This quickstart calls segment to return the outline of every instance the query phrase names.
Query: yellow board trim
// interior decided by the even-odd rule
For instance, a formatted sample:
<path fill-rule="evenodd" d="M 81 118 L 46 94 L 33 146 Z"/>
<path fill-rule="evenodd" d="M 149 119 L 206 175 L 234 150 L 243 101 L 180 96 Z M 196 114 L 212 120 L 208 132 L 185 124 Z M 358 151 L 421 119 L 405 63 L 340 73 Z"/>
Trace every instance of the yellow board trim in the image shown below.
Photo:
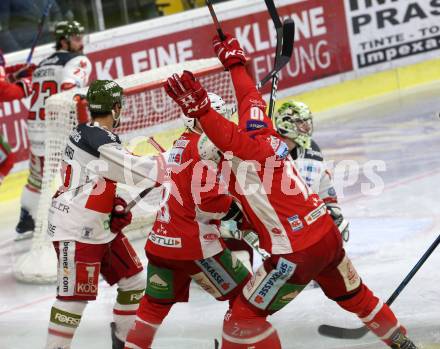
<path fill-rule="evenodd" d="M 290 99 L 294 99 L 299 100 L 309 105 L 314 113 L 322 112 L 340 106 L 361 101 L 370 98 L 378 97 L 398 90 L 409 89 L 419 85 L 431 83 L 440 79 L 440 59 L 434 59 L 411 65 L 373 74 L 354 80 L 345 81 L 341 83 L 317 89 L 277 101 L 277 106 Z M 28 171 L 21 172 L 12 174 L 6 178 L 0 188 L 0 202 L 15 199 L 21 194 L 22 187 L 25 185 Z M 164 148 L 169 149 L 176 138 L 182 133 L 183 129 L 181 128 L 156 133 L 154 137 Z M 155 152 L 150 145 L 140 143 L 133 151 L 139 154 L 146 154 Z"/>

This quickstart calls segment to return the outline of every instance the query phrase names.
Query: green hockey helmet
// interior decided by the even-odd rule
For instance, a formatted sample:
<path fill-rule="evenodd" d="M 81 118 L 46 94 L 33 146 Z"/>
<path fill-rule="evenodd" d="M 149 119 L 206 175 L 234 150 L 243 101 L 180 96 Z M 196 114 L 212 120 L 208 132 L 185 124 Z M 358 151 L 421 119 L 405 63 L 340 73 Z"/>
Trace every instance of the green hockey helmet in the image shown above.
<path fill-rule="evenodd" d="M 61 21 L 55 24 L 55 33 L 56 41 L 58 41 L 64 38 L 68 38 L 73 35 L 80 35 L 84 34 L 84 26 L 79 23 L 80 22 L 73 20 L 69 20 L 71 21 Z"/>
<path fill-rule="evenodd" d="M 313 125 L 312 114 L 308 106 L 304 103 L 297 101 L 289 101 L 282 104 L 275 116 L 275 125 L 278 133 L 284 137 L 290 139 L 305 149 L 311 148 L 311 138 L 313 131 Z"/>
<path fill-rule="evenodd" d="M 109 80 L 95 80 L 90 84 L 87 94 L 87 99 L 90 111 L 100 113 L 111 113 L 116 103 L 123 107 L 123 89 L 115 81 Z"/>

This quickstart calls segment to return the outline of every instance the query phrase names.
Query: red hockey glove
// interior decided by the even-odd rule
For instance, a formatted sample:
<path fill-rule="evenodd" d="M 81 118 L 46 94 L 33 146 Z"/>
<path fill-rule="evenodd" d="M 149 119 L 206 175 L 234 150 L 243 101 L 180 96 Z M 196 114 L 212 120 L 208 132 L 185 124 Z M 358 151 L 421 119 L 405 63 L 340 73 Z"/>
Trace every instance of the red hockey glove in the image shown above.
<path fill-rule="evenodd" d="M 126 201 L 120 197 L 115 197 L 113 206 L 113 210 L 111 214 L 110 227 L 111 232 L 116 234 L 121 233 L 123 228 L 130 224 L 132 220 L 132 212 L 125 213 L 125 209 L 127 205 Z"/>
<path fill-rule="evenodd" d="M 208 97 L 207 92 L 191 72 L 185 70 L 180 78 L 177 74 L 173 74 L 164 85 L 164 88 L 166 92 L 181 108 L 184 114 L 185 115 L 192 118 L 199 118 L 210 110 L 210 101 Z"/>
<path fill-rule="evenodd" d="M 6 72 L 8 75 L 8 80 L 12 83 L 13 83 L 23 78 L 30 78 L 37 67 L 35 64 L 32 63 L 28 65 L 26 64 L 18 64 L 11 66 L 6 67 Z"/>
<path fill-rule="evenodd" d="M 237 39 L 229 34 L 226 34 L 226 39 L 222 42 L 218 35 L 213 38 L 213 47 L 216 54 L 223 65 L 227 69 L 234 65 L 239 64 L 243 65 L 247 62 L 247 58 Z"/>
<path fill-rule="evenodd" d="M 24 97 L 29 97 L 32 93 L 32 83 L 31 78 L 27 77 L 29 78 L 23 78 L 15 82 L 18 85 L 22 88 L 24 95 Z"/>

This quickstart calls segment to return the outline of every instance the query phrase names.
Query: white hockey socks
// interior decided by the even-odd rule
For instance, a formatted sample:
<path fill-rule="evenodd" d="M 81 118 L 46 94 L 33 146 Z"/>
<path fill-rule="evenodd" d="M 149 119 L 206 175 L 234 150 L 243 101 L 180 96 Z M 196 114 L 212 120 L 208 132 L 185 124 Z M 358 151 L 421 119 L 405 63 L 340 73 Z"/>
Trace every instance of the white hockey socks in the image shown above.
<path fill-rule="evenodd" d="M 80 301 L 66 301 L 56 300 L 51 310 L 47 341 L 45 349 L 70 349 L 72 340 L 75 332 L 80 323 L 82 314 L 88 302 Z"/>
<path fill-rule="evenodd" d="M 31 190 L 27 184 L 23 189 L 21 197 L 21 207 L 27 210 L 34 220 L 36 219 L 38 207 L 39 202 L 41 193 L 38 191 L 32 188 Z"/>
<path fill-rule="evenodd" d="M 141 271 L 140 273 L 128 278 L 122 278 L 118 283 L 118 293 L 113 312 L 113 316 L 116 326 L 116 330 L 115 334 L 118 339 L 124 342 L 127 336 L 127 334 L 134 322 L 139 303 L 143 296 L 145 289 L 145 277 Z"/>

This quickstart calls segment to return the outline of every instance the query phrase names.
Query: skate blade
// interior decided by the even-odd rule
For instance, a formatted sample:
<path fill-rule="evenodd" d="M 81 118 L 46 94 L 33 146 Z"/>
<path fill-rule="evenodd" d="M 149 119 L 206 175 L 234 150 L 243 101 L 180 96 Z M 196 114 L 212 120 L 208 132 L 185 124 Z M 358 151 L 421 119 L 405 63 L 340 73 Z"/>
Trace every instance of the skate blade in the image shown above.
<path fill-rule="evenodd" d="M 14 241 L 20 241 L 29 239 L 33 237 L 33 231 L 28 231 L 30 232 L 20 233 L 16 233 L 16 237 L 15 237 Z"/>

